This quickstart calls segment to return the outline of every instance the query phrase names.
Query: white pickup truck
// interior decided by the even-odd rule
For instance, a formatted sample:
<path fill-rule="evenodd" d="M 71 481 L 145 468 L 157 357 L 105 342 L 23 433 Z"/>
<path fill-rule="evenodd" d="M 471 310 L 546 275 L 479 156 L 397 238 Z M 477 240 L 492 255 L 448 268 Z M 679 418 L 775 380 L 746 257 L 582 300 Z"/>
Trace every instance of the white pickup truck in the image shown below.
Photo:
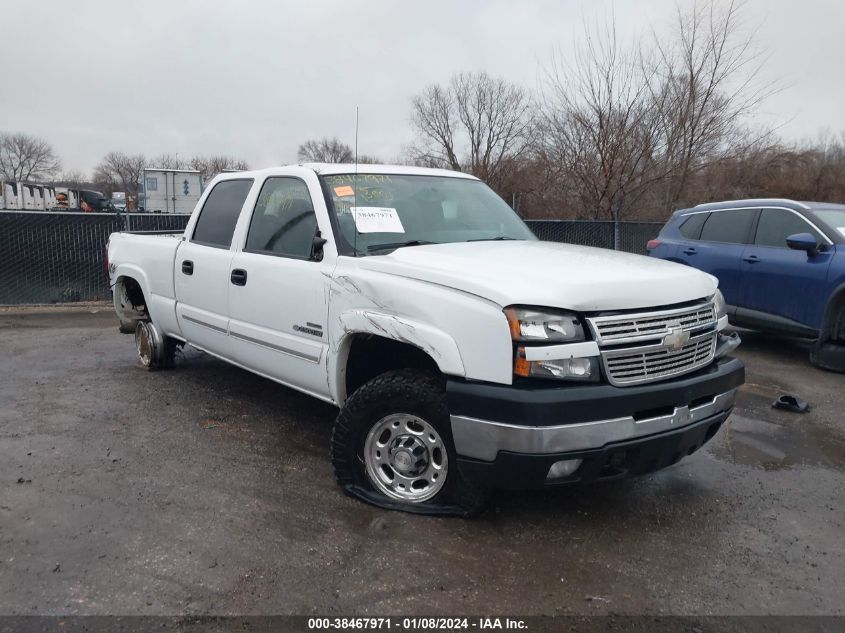
<path fill-rule="evenodd" d="M 418 512 L 471 514 L 481 508 L 488 488 L 514 489 L 593 481 L 652 471 L 673 464 L 710 440 L 730 413 L 745 371 L 740 361 L 728 355 L 740 339 L 723 331 L 728 318 L 715 278 L 686 266 L 608 250 L 538 241 L 507 204 L 478 179 L 456 172 L 397 166 L 307 164 L 217 176 L 202 195 L 183 235 L 112 234 L 108 246 L 108 266 L 122 332 L 134 332 L 140 362 L 151 370 L 171 366 L 177 347 L 186 343 L 240 367 L 340 407 L 331 439 L 331 454 L 338 482 L 347 492 L 377 505 Z"/>

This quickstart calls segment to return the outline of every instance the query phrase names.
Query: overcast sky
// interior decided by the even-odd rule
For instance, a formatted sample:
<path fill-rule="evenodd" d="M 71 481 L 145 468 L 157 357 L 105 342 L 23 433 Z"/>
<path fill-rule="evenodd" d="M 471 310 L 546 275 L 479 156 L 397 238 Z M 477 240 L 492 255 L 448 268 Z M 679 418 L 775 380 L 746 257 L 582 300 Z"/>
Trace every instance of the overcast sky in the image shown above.
<path fill-rule="evenodd" d="M 4 0 L 0 49 L 3 68 L 0 92 L 0 130 L 24 132 L 44 137 L 54 145 L 66 169 L 90 170 L 111 149 L 135 153 L 232 154 L 260 167 L 295 161 L 297 145 L 310 138 L 335 135 L 352 144 L 356 104 L 360 107 L 360 151 L 387 160 L 398 157 L 410 139 L 410 98 L 428 83 L 445 81 L 455 72 L 480 69 L 536 89 L 540 66 L 547 63 L 556 47 L 568 53 L 583 30 L 583 22 L 603 18 L 613 9 L 623 38 L 670 26 L 676 0 L 618 0 L 356 1 L 158 1 Z M 780 134 L 791 141 L 816 136 L 821 129 L 845 130 L 845 2 L 832 0 L 748 0 L 744 16 L 750 25 L 759 24 L 758 45 L 768 53 L 764 79 L 777 80 L 783 89 L 765 103 L 763 117 L 782 126 Z"/>

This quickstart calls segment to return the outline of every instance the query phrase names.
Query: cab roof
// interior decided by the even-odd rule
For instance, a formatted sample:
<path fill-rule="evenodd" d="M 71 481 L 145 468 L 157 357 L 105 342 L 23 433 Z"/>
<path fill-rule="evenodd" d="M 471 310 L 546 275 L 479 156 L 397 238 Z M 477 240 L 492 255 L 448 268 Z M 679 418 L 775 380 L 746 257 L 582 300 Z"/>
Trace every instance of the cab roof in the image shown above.
<path fill-rule="evenodd" d="M 330 163 L 299 163 L 304 167 L 309 168 L 321 175 L 349 174 L 354 173 L 365 174 L 372 173 L 406 175 L 421 175 L 440 176 L 470 179 L 477 179 L 472 175 L 452 170 L 402 165 L 378 164 Z"/>
<path fill-rule="evenodd" d="M 228 178 L 250 177 L 271 175 L 293 168 L 300 168 L 312 171 L 319 175 L 355 174 L 366 174 L 417 175 L 448 177 L 477 180 L 477 178 L 469 174 L 451 170 L 402 165 L 376 164 L 331 163 L 299 163 L 255 170 L 234 171 L 221 174 Z"/>

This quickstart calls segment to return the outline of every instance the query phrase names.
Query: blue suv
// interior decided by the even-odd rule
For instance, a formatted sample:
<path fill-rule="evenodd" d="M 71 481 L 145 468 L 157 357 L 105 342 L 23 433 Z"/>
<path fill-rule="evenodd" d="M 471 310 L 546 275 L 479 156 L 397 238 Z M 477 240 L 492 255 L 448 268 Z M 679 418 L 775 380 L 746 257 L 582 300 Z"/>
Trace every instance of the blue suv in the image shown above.
<path fill-rule="evenodd" d="M 656 238 L 647 244 L 650 256 L 692 266 L 716 276 L 728 307 L 729 322 L 742 327 L 817 339 L 811 353 L 811 361 L 818 366 L 845 372 L 845 205 L 774 199 L 754 199 L 705 204 L 675 212 Z"/>

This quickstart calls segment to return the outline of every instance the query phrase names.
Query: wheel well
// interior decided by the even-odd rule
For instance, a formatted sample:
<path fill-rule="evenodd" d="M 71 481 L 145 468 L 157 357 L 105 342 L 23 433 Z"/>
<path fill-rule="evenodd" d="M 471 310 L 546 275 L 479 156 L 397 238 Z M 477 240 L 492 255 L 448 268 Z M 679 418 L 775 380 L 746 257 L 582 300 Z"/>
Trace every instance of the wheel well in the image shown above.
<path fill-rule="evenodd" d="M 345 372 L 347 396 L 351 395 L 356 389 L 377 376 L 391 370 L 409 368 L 427 370 L 440 374 L 439 369 L 434 359 L 421 349 L 413 345 L 369 334 L 355 335 L 351 342 Z"/>
<path fill-rule="evenodd" d="M 122 277 L 121 279 L 127 296 L 133 308 L 140 311 L 146 311 L 146 301 L 140 284 L 133 277 Z"/>
<path fill-rule="evenodd" d="M 149 318 L 146 300 L 140 284 L 133 277 L 122 276 L 116 280 L 114 289 L 115 309 L 121 324 L 121 332 L 133 332 L 136 321 Z"/>
<path fill-rule="evenodd" d="M 841 341 L 845 341 L 845 285 L 842 285 L 834 291 L 827 304 L 820 334 L 820 341 L 828 340 Z"/>

